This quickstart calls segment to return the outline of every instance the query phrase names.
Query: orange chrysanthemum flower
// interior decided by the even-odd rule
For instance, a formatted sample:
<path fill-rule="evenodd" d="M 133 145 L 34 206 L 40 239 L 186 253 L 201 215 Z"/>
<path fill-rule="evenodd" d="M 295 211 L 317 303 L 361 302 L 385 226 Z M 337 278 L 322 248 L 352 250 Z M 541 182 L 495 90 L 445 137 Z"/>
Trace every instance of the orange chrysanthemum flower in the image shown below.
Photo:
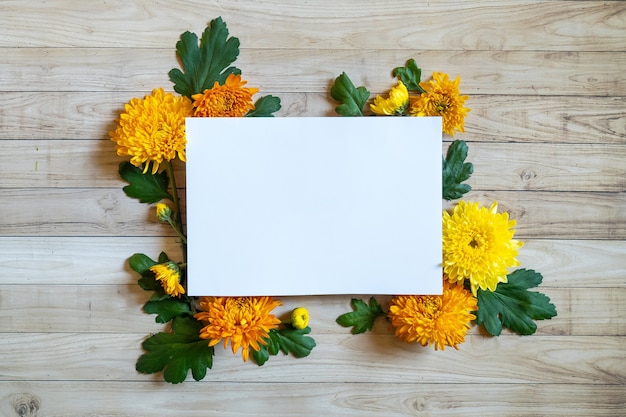
<path fill-rule="evenodd" d="M 117 127 L 115 131 L 110 132 L 111 139 L 116 143 L 117 154 L 121 156 L 131 156 L 130 162 L 138 167 L 145 163 L 144 173 L 148 171 L 149 166 L 152 161 L 152 174 L 156 173 L 161 162 L 173 160 L 177 156 L 184 162 L 186 161 L 185 148 L 186 144 L 185 127 L 185 118 L 192 115 L 192 103 L 188 98 L 183 96 L 177 97 L 170 93 L 165 93 L 161 87 L 153 90 L 151 94 L 146 96 L 142 99 L 134 98 L 125 105 L 125 109 L 116 121 Z"/>
<path fill-rule="evenodd" d="M 223 86 L 216 81 L 211 89 L 206 89 L 203 93 L 192 95 L 194 102 L 193 104 L 195 108 L 194 113 L 194 117 L 242 117 L 249 111 L 255 108 L 252 97 L 260 89 L 256 88 L 248 88 L 242 87 L 248 82 L 242 80 L 240 75 L 229 74 Z"/>
<path fill-rule="evenodd" d="M 260 344 L 266 345 L 264 338 L 269 337 L 269 331 L 278 327 L 281 321 L 270 312 L 282 303 L 269 297 L 201 297 L 199 305 L 204 311 L 193 315 L 197 319 L 203 321 L 207 325 L 200 331 L 200 338 L 210 339 L 209 346 L 213 346 L 223 340 L 225 349 L 230 341 L 233 354 L 237 353 L 238 349 L 242 347 L 242 357 L 244 361 L 248 360 L 250 347 L 258 352 Z"/>
<path fill-rule="evenodd" d="M 458 77 L 452 82 L 446 73 L 434 72 L 431 80 L 427 82 L 420 82 L 420 87 L 426 91 L 413 100 L 410 107 L 409 114 L 413 116 L 442 116 L 443 131 L 452 137 L 457 129 L 460 132 L 464 132 L 464 121 L 465 115 L 471 110 L 463 106 L 469 96 L 461 96 L 459 90 L 460 78 Z"/>
<path fill-rule="evenodd" d="M 396 336 L 407 342 L 418 342 L 423 346 L 434 344 L 435 350 L 442 349 L 446 346 L 450 346 L 456 349 L 458 344 L 463 342 L 472 321 L 476 318 L 473 312 L 477 310 L 477 302 L 475 297 L 461 285 L 453 285 L 444 279 L 443 295 L 419 295 L 397 296 L 393 297 L 390 303 L 388 315 L 395 330 Z"/>

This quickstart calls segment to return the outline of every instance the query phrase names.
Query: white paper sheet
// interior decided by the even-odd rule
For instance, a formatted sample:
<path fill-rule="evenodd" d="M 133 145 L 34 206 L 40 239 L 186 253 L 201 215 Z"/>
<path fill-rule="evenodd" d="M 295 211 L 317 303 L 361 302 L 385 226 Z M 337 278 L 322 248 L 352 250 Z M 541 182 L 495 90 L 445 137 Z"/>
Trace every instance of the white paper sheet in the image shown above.
<path fill-rule="evenodd" d="M 326 117 L 286 118 L 187 118 L 187 180 L 188 290 L 190 295 L 238 296 L 255 295 L 390 294 L 440 294 L 442 290 L 441 251 L 441 176 L 442 150 L 441 119 L 437 117 Z"/>

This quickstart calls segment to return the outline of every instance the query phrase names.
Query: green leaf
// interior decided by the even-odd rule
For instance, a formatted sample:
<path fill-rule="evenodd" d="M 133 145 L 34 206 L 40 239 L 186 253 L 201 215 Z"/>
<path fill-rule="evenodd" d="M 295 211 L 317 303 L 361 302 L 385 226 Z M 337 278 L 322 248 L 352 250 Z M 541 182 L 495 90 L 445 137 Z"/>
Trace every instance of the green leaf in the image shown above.
<path fill-rule="evenodd" d="M 448 149 L 446 157 L 442 163 L 442 184 L 443 198 L 449 200 L 458 199 L 471 190 L 471 186 L 461 183 L 469 179 L 473 171 L 473 163 L 465 162 L 468 152 L 468 148 L 465 142 L 461 140 L 455 140 Z"/>
<path fill-rule="evenodd" d="M 150 374 L 164 371 L 164 380 L 171 383 L 179 383 L 185 380 L 190 369 L 193 377 L 197 382 L 206 376 L 207 369 L 212 367 L 213 347 L 208 347 L 209 341 L 198 337 L 203 325 L 192 317 L 178 317 L 173 320 L 171 333 L 161 332 L 149 337 L 143 342 L 142 346 L 147 353 L 141 355 L 136 364 L 136 370 L 141 373 Z"/>
<path fill-rule="evenodd" d="M 261 97 L 256 101 L 255 105 L 255 109 L 250 111 L 246 115 L 246 117 L 273 117 L 273 113 L 281 109 L 281 105 L 280 98 L 270 95 Z"/>
<path fill-rule="evenodd" d="M 419 84 L 421 80 L 421 74 L 422 70 L 417 65 L 414 59 L 410 58 L 406 63 L 405 67 L 397 67 L 393 69 L 393 75 L 399 78 L 407 88 L 410 91 L 416 91 L 420 93 L 426 92 Z"/>
<path fill-rule="evenodd" d="M 203 33 L 199 44 L 197 35 L 190 32 L 183 33 L 176 45 L 177 55 L 180 60 L 183 70 L 175 68 L 169 72 L 170 79 L 174 84 L 174 90 L 180 94 L 191 98 L 193 94 L 201 93 L 206 89 L 211 89 L 216 81 L 222 86 L 229 74 L 241 74 L 240 69 L 228 66 L 238 58 L 240 41 L 235 37 L 228 37 L 229 32 L 224 21 L 219 17 L 211 21 Z"/>
<path fill-rule="evenodd" d="M 130 268 L 134 271 L 140 274 L 144 274 L 147 271 L 149 271 L 149 268 L 157 264 L 156 262 L 146 255 L 141 253 L 134 253 L 128 260 Z"/>
<path fill-rule="evenodd" d="M 276 330 L 274 329 L 269 332 L 275 333 L 269 337 L 276 337 L 280 350 L 287 354 L 292 353 L 295 357 L 300 358 L 308 356 L 316 345 L 314 338 L 305 335 L 311 332 L 311 328 L 307 326 L 303 329 L 296 329 L 291 327 L 287 327 Z"/>
<path fill-rule="evenodd" d="M 336 320 L 338 324 L 344 327 L 352 327 L 352 334 L 358 334 L 363 333 L 368 330 L 372 330 L 374 324 L 376 319 L 377 318 L 386 314 L 382 309 L 374 297 L 371 297 L 369 301 L 369 305 L 360 299 L 351 299 L 351 305 L 354 311 L 339 316 Z"/>
<path fill-rule="evenodd" d="M 532 270 L 518 269 L 507 276 L 508 283 L 499 283 L 495 292 L 479 290 L 477 291 L 478 309 L 476 313 L 476 323 L 484 326 L 489 333 L 496 336 L 500 334 L 503 327 L 523 335 L 533 334 L 536 330 L 536 325 L 533 320 L 549 319 L 557 315 L 556 307 L 550 303 L 550 299 L 542 293 L 528 291 L 529 288 L 537 287 L 542 281 L 542 275 Z"/>
<path fill-rule="evenodd" d="M 340 76 L 336 78 L 330 92 L 331 96 L 333 99 L 342 103 L 334 109 L 339 115 L 346 116 L 364 116 L 363 108 L 371 93 L 363 86 L 356 88 L 346 73 L 344 71 Z"/>
<path fill-rule="evenodd" d="M 144 174 L 140 168 L 134 166 L 129 162 L 122 162 L 119 167 L 119 174 L 129 185 L 123 188 L 124 192 L 131 198 L 137 198 L 142 203 L 155 203 L 165 199 L 173 200 L 168 190 L 169 180 L 166 171 L 154 174 L 148 172 Z"/>
<path fill-rule="evenodd" d="M 187 316 L 191 314 L 191 309 L 188 300 L 168 296 L 168 297 L 152 300 L 152 299 L 144 304 L 144 311 L 149 314 L 157 314 L 155 321 L 158 323 L 166 323 L 176 317 L 183 316 Z"/>

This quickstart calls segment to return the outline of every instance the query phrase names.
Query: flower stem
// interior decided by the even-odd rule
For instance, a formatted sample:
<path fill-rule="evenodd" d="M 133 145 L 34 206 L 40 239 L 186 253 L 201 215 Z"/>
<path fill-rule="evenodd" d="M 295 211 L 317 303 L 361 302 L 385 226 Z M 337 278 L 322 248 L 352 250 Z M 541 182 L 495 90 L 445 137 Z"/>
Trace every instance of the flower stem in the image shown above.
<path fill-rule="evenodd" d="M 174 217 L 170 223 L 173 228 L 181 239 L 181 248 L 183 253 L 183 257 L 185 264 L 187 261 L 187 249 L 186 251 L 187 240 L 183 230 L 182 219 L 180 213 L 180 205 L 178 193 L 174 171 L 172 162 L 168 160 L 167 167 L 167 172 L 171 182 L 173 202 L 175 207 Z"/>

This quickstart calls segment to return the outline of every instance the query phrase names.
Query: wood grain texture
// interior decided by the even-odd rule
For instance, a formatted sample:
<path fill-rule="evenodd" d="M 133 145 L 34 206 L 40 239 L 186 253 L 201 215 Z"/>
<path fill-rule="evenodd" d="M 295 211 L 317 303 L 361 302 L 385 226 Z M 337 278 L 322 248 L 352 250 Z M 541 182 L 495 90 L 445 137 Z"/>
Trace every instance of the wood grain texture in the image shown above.
<path fill-rule="evenodd" d="M 110 0 L 99 2 L 0 0 L 0 269 L 0 415 L 9 417 L 160 416 L 455 416 L 491 417 L 514 416 L 624 416 L 626 402 L 626 1 L 578 0 L 435 0 L 430 2 L 370 0 L 296 2 L 239 0 L 201 1 Z M 342 71 L 375 94 L 384 94 L 394 81 L 390 70 L 414 57 L 427 78 L 434 70 L 461 76 L 461 91 L 469 96 L 465 133 L 454 136 L 467 142 L 475 169 L 468 198 L 488 205 L 494 200 L 517 221 L 516 236 L 524 241 L 518 257 L 523 267 L 542 272 L 541 290 L 555 303 L 559 316 L 539 323 L 536 335 L 523 338 L 506 331 L 498 338 L 487 337 L 475 326 L 457 350 L 436 351 L 397 340 L 385 321 L 379 321 L 369 334 L 354 336 L 333 321 L 348 309 L 351 295 L 282 298 L 281 316 L 297 305 L 308 306 L 317 346 L 309 358 L 298 360 L 280 355 L 261 368 L 217 346 L 215 364 L 204 381 L 173 385 L 160 382 L 161 376 L 137 374 L 134 368 L 145 336 L 164 328 L 140 310 L 148 295 L 136 285 L 137 275 L 126 265 L 129 256 L 140 251 L 154 258 L 162 251 L 179 258 L 180 248 L 175 236 L 154 218 L 153 209 L 124 196 L 116 170 L 119 163 L 108 134 L 125 103 L 160 86 L 172 91 L 167 72 L 177 66 L 175 43 L 186 29 L 200 34 L 209 20 L 221 15 L 242 44 L 238 64 L 250 85 L 282 99 L 281 117 L 334 115 L 328 87 Z M 184 197 L 183 166 L 176 167 Z M 453 139 L 445 136 L 442 151 Z"/>

